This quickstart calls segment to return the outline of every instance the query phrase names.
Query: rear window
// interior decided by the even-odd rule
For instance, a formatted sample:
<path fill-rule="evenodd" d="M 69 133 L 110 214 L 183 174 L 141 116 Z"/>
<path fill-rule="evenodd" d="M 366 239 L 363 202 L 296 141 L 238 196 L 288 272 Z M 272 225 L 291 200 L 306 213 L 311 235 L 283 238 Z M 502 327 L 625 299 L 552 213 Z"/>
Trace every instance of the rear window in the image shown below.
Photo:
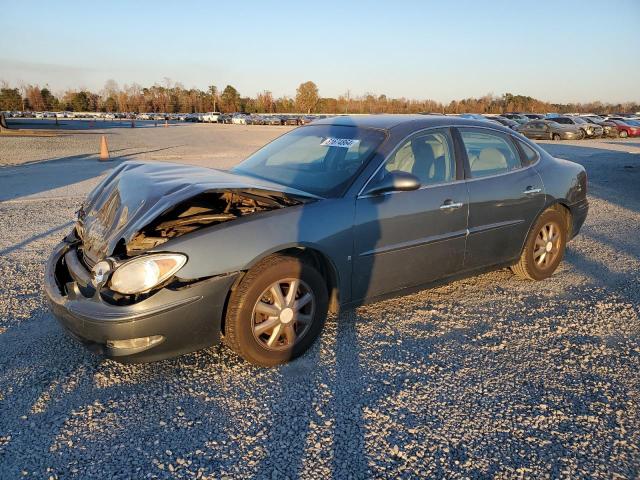
<path fill-rule="evenodd" d="M 515 147 L 506 135 L 496 132 L 481 131 L 473 129 L 460 129 L 461 136 L 465 147 L 472 175 L 474 178 L 494 175 L 503 173 L 520 168 L 521 166 L 520 156 L 516 151 Z"/>
<path fill-rule="evenodd" d="M 538 158 L 538 153 L 534 149 L 524 142 L 517 139 L 516 141 L 522 152 L 522 164 L 526 166 L 530 165 L 536 162 Z"/>

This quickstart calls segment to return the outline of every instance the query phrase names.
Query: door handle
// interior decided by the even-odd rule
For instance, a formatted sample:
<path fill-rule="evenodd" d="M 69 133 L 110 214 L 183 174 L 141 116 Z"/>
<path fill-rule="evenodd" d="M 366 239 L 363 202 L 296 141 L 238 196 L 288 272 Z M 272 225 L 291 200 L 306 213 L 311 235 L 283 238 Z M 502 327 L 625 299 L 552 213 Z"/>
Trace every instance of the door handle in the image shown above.
<path fill-rule="evenodd" d="M 541 188 L 534 188 L 530 186 L 528 187 L 527 187 L 523 193 L 527 195 L 538 193 L 542 192 Z"/>
<path fill-rule="evenodd" d="M 439 207 L 441 211 L 442 210 L 452 210 L 460 208 L 464 205 L 460 202 L 454 202 L 451 200 L 447 200 Z"/>

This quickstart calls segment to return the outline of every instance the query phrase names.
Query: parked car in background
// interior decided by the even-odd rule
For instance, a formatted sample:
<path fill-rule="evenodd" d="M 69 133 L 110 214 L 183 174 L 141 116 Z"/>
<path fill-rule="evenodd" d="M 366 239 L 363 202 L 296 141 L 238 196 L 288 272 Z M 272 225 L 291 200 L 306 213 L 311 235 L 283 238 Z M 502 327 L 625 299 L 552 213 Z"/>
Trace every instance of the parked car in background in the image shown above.
<path fill-rule="evenodd" d="M 256 125 L 264 125 L 266 122 L 265 117 L 261 115 L 255 114 L 251 115 L 250 116 L 251 124 Z"/>
<path fill-rule="evenodd" d="M 544 119 L 545 116 L 542 114 L 529 113 L 525 113 L 524 116 L 532 120 L 539 120 Z"/>
<path fill-rule="evenodd" d="M 277 115 L 269 115 L 265 117 L 265 124 L 270 125 L 281 125 L 282 123 L 282 119 Z"/>
<path fill-rule="evenodd" d="M 594 138 L 601 137 L 604 132 L 602 127 L 598 125 L 593 124 L 587 121 L 580 117 L 566 116 L 558 116 L 553 118 L 554 122 L 564 125 L 572 125 L 576 126 L 581 129 L 585 137 L 590 138 Z"/>
<path fill-rule="evenodd" d="M 247 116 L 244 114 L 240 113 L 236 113 L 232 115 L 231 119 L 231 123 L 233 124 L 237 124 L 246 125 L 247 123 Z"/>
<path fill-rule="evenodd" d="M 608 137 L 617 137 L 618 135 L 617 129 L 614 125 L 606 123 L 604 120 L 598 120 L 599 116 L 582 116 L 581 118 L 587 122 L 596 125 L 600 126 L 603 130 L 603 135 L 601 136 Z"/>
<path fill-rule="evenodd" d="M 584 132 L 577 126 L 572 124 L 568 125 L 563 125 L 552 120 L 533 120 L 519 127 L 519 133 L 531 139 L 564 140 L 575 140 L 584 138 Z"/>
<path fill-rule="evenodd" d="M 622 138 L 633 137 L 640 136 L 640 127 L 633 126 L 628 123 L 624 121 L 618 120 L 607 120 L 603 123 L 613 126 L 617 131 L 618 136 Z"/>
<path fill-rule="evenodd" d="M 508 127 L 514 130 L 518 130 L 518 129 L 520 125 L 519 123 L 515 121 L 502 116 L 487 116 L 486 118 L 494 121 L 499 123 L 504 126 Z"/>
<path fill-rule="evenodd" d="M 525 124 L 531 120 L 529 118 L 524 116 L 524 115 L 513 113 L 503 113 L 502 116 L 509 119 L 513 120 L 522 125 Z"/>
<path fill-rule="evenodd" d="M 219 116 L 221 115 L 220 112 L 209 112 L 207 113 L 206 113 L 202 116 L 203 122 L 208 123 L 218 123 Z"/>
<path fill-rule="evenodd" d="M 317 119 L 317 117 L 313 115 L 307 115 L 300 117 L 300 124 L 303 125 L 309 124 Z"/>
<path fill-rule="evenodd" d="M 455 117 L 412 115 L 368 115 L 318 120 L 275 139 L 229 171 L 160 162 L 125 162 L 114 168 L 89 195 L 78 211 L 77 224 L 53 250 L 45 268 L 44 287 L 57 320 L 89 349 L 120 361 L 135 362 L 159 360 L 208 347 L 221 341 L 247 361 L 266 367 L 287 362 L 306 352 L 321 333 L 328 312 L 429 286 L 445 279 L 507 265 L 521 278 L 539 281 L 550 277 L 562 261 L 567 242 L 579 233 L 588 212 L 586 171 L 581 165 L 552 157 L 544 149 L 502 126 Z"/>
<path fill-rule="evenodd" d="M 581 114 L 580 117 L 585 119 L 586 120 L 592 120 L 599 124 L 605 120 L 606 119 L 602 116 L 594 114 Z"/>
<path fill-rule="evenodd" d="M 283 125 L 300 125 L 300 117 L 298 116 L 292 115 L 288 115 L 284 117 Z"/>

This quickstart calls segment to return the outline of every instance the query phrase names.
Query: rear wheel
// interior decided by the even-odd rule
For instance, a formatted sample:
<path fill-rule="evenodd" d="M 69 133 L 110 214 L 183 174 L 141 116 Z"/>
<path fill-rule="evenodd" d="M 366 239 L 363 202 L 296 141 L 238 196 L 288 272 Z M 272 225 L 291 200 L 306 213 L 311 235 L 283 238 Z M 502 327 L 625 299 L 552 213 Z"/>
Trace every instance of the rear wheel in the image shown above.
<path fill-rule="evenodd" d="M 275 255 L 262 261 L 247 273 L 231 296 L 225 323 L 225 343 L 248 362 L 262 366 L 271 366 L 288 362 L 305 352 L 313 343 L 321 331 L 327 316 L 328 304 L 328 295 L 325 281 L 318 271 L 298 258 L 289 256 Z"/>
<path fill-rule="evenodd" d="M 542 280 L 552 275 L 563 258 L 566 244 L 567 234 L 564 216 L 556 210 L 547 210 L 542 213 L 529 233 L 521 257 L 517 264 L 511 267 L 512 271 L 519 277 L 532 280 Z"/>

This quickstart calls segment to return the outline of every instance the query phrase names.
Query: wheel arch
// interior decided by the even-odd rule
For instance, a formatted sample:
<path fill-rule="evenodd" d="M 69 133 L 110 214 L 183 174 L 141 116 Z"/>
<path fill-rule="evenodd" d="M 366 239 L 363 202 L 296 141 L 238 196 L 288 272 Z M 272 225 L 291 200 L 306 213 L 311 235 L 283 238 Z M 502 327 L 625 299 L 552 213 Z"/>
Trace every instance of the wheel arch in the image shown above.
<path fill-rule="evenodd" d="M 227 307 L 232 294 L 244 277 L 245 273 L 257 264 L 270 256 L 281 255 L 296 257 L 309 264 L 318 270 L 325 280 L 329 297 L 329 311 L 332 313 L 338 313 L 340 304 L 340 292 L 341 282 L 337 267 L 326 252 L 314 245 L 310 245 L 302 243 L 292 243 L 294 244 L 282 245 L 269 250 L 256 257 L 248 263 L 236 280 L 230 288 L 225 299 L 221 323 L 221 331 L 224 332 L 227 311 Z"/>
<path fill-rule="evenodd" d="M 527 233 L 523 240 L 520 252 L 520 256 L 524 250 L 528 238 L 541 215 L 548 210 L 555 210 L 562 214 L 564 219 L 567 230 L 567 239 L 571 239 L 573 225 L 572 218 L 572 214 L 567 202 L 562 199 L 554 199 L 547 203 L 538 213 L 534 218 L 528 228 Z"/>

